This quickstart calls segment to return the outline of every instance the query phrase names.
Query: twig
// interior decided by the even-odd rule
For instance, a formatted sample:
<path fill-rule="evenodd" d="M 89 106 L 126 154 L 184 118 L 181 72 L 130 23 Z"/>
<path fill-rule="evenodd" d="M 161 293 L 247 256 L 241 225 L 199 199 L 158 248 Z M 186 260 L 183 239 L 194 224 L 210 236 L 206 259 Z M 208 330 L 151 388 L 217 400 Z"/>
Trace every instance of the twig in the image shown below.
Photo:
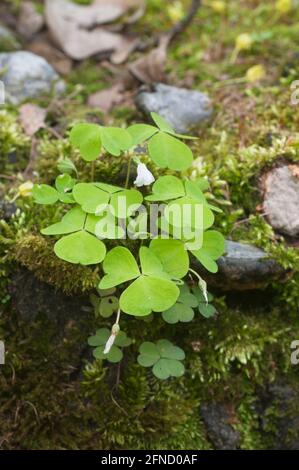
<path fill-rule="evenodd" d="M 161 36 L 169 37 L 169 42 L 173 41 L 177 36 L 187 29 L 192 22 L 198 11 L 201 5 L 201 0 L 192 0 L 189 8 L 184 18 L 178 22 L 167 32 L 162 34 L 156 35 L 150 38 L 146 41 L 140 41 L 136 46 L 135 50 L 143 52 L 151 48 L 156 47 L 159 43 Z"/>
<path fill-rule="evenodd" d="M 24 179 L 28 179 L 32 178 L 33 174 L 34 166 L 37 156 L 37 146 L 38 142 L 36 138 L 33 136 L 32 138 L 30 152 L 29 161 L 27 166 L 23 174 Z"/>
<path fill-rule="evenodd" d="M 197 13 L 198 10 L 201 5 L 201 0 L 192 0 L 192 1 L 185 17 L 177 23 L 172 27 L 168 34 L 170 37 L 170 41 L 171 41 L 176 38 L 176 36 L 183 32 L 192 22 Z"/>

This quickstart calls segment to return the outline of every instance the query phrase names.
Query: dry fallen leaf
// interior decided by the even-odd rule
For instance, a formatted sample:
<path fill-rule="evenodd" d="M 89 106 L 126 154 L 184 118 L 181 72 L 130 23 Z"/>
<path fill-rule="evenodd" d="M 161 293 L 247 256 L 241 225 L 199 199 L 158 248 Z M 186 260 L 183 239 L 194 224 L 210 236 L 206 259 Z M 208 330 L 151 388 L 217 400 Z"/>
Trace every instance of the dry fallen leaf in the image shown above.
<path fill-rule="evenodd" d="M 26 49 L 36 54 L 45 58 L 54 68 L 60 75 L 68 75 L 72 69 L 73 61 L 69 58 L 60 50 L 51 44 L 47 33 L 41 33 L 28 45 L 27 45 Z"/>
<path fill-rule="evenodd" d="M 289 165 L 289 169 L 290 169 L 292 173 L 295 178 L 299 179 L 299 165 L 297 164 L 292 164 L 294 165 Z"/>
<path fill-rule="evenodd" d="M 47 113 L 46 109 L 45 109 L 33 104 L 27 103 L 20 107 L 19 112 L 19 118 L 22 126 L 23 126 L 25 133 L 29 136 L 33 136 L 37 131 L 45 126 L 45 120 Z"/>
<path fill-rule="evenodd" d="M 89 96 L 88 101 L 88 105 L 93 108 L 97 108 L 104 112 L 109 112 L 114 106 L 119 104 L 123 102 L 124 98 L 124 87 L 122 83 L 117 83 L 108 89 L 102 90 L 93 94 Z"/>
<path fill-rule="evenodd" d="M 169 41 L 169 37 L 165 36 L 160 39 L 158 47 L 151 50 L 148 54 L 144 55 L 140 58 L 135 61 L 128 66 L 131 73 L 141 82 L 148 84 L 158 82 L 163 82 L 165 79 L 164 69 L 167 57 L 167 49 Z"/>
<path fill-rule="evenodd" d="M 53 39 L 60 48 L 71 58 L 75 60 L 81 60 L 99 53 L 114 53 L 113 62 L 118 63 L 124 61 L 135 46 L 136 40 L 107 30 L 103 27 L 98 27 L 98 25 L 108 23 L 114 21 L 130 11 L 143 5 L 143 0 L 110 0 L 109 2 L 102 0 L 95 0 L 91 5 L 87 6 L 77 5 L 66 0 L 46 0 L 45 7 L 45 11 L 46 21 Z"/>

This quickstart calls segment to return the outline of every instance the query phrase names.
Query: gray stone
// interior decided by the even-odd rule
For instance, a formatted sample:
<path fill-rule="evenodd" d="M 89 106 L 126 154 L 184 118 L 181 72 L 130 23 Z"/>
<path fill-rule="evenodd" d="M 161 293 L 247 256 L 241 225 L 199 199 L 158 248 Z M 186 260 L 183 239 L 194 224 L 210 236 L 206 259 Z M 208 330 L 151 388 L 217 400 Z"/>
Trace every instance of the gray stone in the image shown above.
<path fill-rule="evenodd" d="M 232 290 L 247 290 L 263 288 L 273 281 L 282 278 L 286 273 L 282 266 L 272 259 L 262 250 L 252 245 L 230 241 L 226 241 L 226 254 L 217 261 L 219 269 L 218 273 L 211 275 L 204 271 L 201 266 L 197 261 L 193 261 L 194 267 L 203 274 L 209 285 L 225 291 Z"/>
<path fill-rule="evenodd" d="M 5 70 L 1 78 L 5 87 L 5 101 L 14 104 L 18 104 L 26 99 L 37 98 L 52 91 L 59 93 L 64 90 L 64 83 L 52 67 L 44 58 L 27 51 L 19 51 L 17 52 L 0 54 L 0 70 Z"/>
<path fill-rule="evenodd" d="M 207 404 L 202 404 L 200 410 L 202 418 L 206 427 L 207 433 L 215 448 L 221 450 L 237 450 L 240 440 L 240 434 L 231 426 L 230 421 L 231 417 L 226 407 L 223 405 L 215 403 L 211 403 Z"/>
<path fill-rule="evenodd" d="M 210 99 L 207 94 L 197 91 L 174 87 L 159 83 L 153 86 L 153 91 L 141 91 L 136 98 L 136 104 L 139 109 L 148 116 L 152 112 L 156 112 L 168 121 L 178 133 L 187 133 L 193 128 L 197 126 L 203 121 L 211 117 L 212 113 L 212 107 Z"/>
<path fill-rule="evenodd" d="M 273 228 L 282 233 L 292 237 L 296 237 L 299 236 L 299 165 L 285 165 L 280 167 L 272 169 L 265 177 L 264 182 L 264 192 L 265 190 L 263 207 L 270 224 L 271 224 Z"/>
<path fill-rule="evenodd" d="M 5 26 L 4 26 L 0 24 L 0 52 L 6 52 L 15 50 L 19 48 L 20 46 L 12 31 Z"/>

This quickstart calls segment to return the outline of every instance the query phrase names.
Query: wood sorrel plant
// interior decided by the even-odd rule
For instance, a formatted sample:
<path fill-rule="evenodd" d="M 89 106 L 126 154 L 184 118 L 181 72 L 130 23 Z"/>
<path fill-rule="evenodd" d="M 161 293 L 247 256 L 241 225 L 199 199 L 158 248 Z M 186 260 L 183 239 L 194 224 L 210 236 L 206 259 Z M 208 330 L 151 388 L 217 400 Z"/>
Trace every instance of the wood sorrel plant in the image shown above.
<path fill-rule="evenodd" d="M 92 295 L 91 300 L 97 313 L 106 318 L 116 313 L 116 319 L 110 332 L 107 328 L 100 329 L 89 340 L 89 344 L 94 347 L 94 357 L 118 363 L 123 357 L 122 348 L 130 345 L 131 341 L 119 326 L 121 313 L 141 317 L 148 316 L 153 312 L 162 312 L 163 319 L 168 323 L 188 322 L 193 319 L 195 307 L 205 318 L 214 315 L 215 309 L 209 302 L 211 297 L 206 290 L 206 283 L 189 265 L 189 253 L 198 259 L 207 270 L 213 273 L 217 271 L 216 259 L 224 253 L 224 239 L 220 233 L 211 229 L 217 208 L 208 203 L 204 193 L 208 188 L 207 180 L 192 181 L 172 175 L 162 175 L 153 183 L 154 177 L 133 151 L 140 145 L 148 150 L 143 151 L 158 167 L 178 172 L 187 170 L 192 164 L 193 156 L 189 147 L 181 141 L 191 137 L 177 134 L 163 118 L 152 112 L 152 118 L 156 125 L 136 124 L 126 129 L 86 123 L 76 125 L 71 129 L 70 138 L 72 145 L 78 149 L 86 162 L 92 162 L 101 156 L 102 150 L 128 162 L 128 172 L 124 187 L 115 186 L 106 182 L 82 182 L 75 179 L 76 169 L 70 160 L 64 160 L 59 167 L 64 172 L 56 178 L 55 188 L 44 184 L 33 186 L 33 197 L 38 204 L 53 204 L 59 201 L 69 208 L 60 221 L 42 230 L 43 235 L 60 236 L 53 247 L 56 255 L 67 262 L 85 265 L 96 265 L 102 263 L 103 276 L 98 287 L 98 295 Z M 180 377 L 184 372 L 184 351 L 167 340 L 162 339 L 155 342 L 145 342 L 140 345 L 138 363 L 145 367 L 152 367 L 153 373 L 162 380 L 171 376 Z M 134 184 L 138 187 L 153 184 L 150 192 L 129 188 L 129 178 L 132 161 L 138 164 L 138 174 Z M 125 246 L 126 236 L 133 239 L 137 249 L 138 257 Z M 188 273 L 196 278 L 198 285 L 190 290 L 184 279 Z M 119 240 L 119 245 L 107 252 L 104 240 Z"/>

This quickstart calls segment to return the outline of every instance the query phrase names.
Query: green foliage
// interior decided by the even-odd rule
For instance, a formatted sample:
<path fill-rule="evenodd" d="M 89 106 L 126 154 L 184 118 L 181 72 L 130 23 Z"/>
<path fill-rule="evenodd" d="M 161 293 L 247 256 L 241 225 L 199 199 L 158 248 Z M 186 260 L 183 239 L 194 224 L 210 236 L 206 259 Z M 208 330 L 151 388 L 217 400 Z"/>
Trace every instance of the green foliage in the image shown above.
<path fill-rule="evenodd" d="M 30 140 L 24 133 L 16 119 L 16 117 L 13 113 L 1 108 L 0 113 L 0 169 L 2 173 L 5 170 L 9 172 L 13 170 L 21 170 L 25 168 L 27 163 L 27 156 L 30 146 Z"/>
<path fill-rule="evenodd" d="M 181 377 L 184 373 L 184 366 L 181 362 L 185 357 L 184 351 L 167 340 L 161 339 L 155 343 L 147 342 L 142 343 L 139 349 L 138 363 L 144 367 L 152 367 L 153 374 L 158 378 L 164 380 L 170 377 Z"/>
<path fill-rule="evenodd" d="M 41 230 L 43 235 L 62 236 L 54 245 L 54 252 L 61 260 L 85 266 L 102 264 L 104 275 L 99 284 L 99 290 L 121 288 L 120 296 L 99 298 L 93 294 L 92 301 L 97 316 L 108 318 L 119 308 L 115 326 L 118 330 L 119 315 L 120 311 L 135 317 L 147 317 L 153 312 L 163 312 L 164 319 L 171 323 L 192 321 L 194 298 L 190 304 L 191 294 L 187 295 L 180 291 L 178 286 L 189 271 L 189 249 L 210 271 L 215 271 L 215 260 L 223 253 L 224 247 L 223 237 L 217 232 L 208 230 L 213 224 L 216 207 L 208 203 L 203 191 L 207 189 L 206 182 L 200 179 L 197 183 L 170 175 L 160 176 L 153 186 L 152 194 L 145 198 L 145 203 L 150 211 L 153 201 L 166 201 L 161 220 L 156 222 L 164 233 L 166 222 L 170 227 L 167 238 L 148 233 L 148 218 L 137 212 L 144 200 L 143 193 L 133 188 L 128 188 L 130 165 L 135 146 L 145 142 L 148 146 L 148 155 L 157 166 L 171 170 L 185 170 L 192 164 L 193 156 L 191 149 L 178 139 L 189 136 L 179 136 L 162 117 L 152 112 L 153 120 L 157 127 L 141 124 L 134 125 L 126 129 L 87 123 L 74 124 L 70 133 L 70 142 L 80 153 L 84 162 L 92 162 L 92 175 L 97 161 L 102 158 L 103 151 L 118 159 L 123 151 L 125 160 L 129 159 L 125 188 L 105 182 L 87 182 L 73 179 L 72 173 L 78 177 L 77 167 L 67 155 L 58 161 L 58 166 L 64 172 L 55 179 L 55 188 L 47 184 L 34 185 L 32 193 L 35 202 L 42 205 L 52 205 L 59 201 L 65 204 L 77 204 L 64 214 L 61 220 Z M 183 365 L 172 362 L 175 358 L 161 356 L 160 360 L 154 367 L 154 374 L 161 378 L 183 375 Z M 102 240 L 120 241 L 125 238 L 127 227 L 137 225 L 143 221 L 146 225 L 134 233 L 135 246 L 131 251 L 125 246 L 115 246 L 106 254 L 106 246 Z M 116 362 L 123 357 L 115 342 L 110 352 L 109 361 Z M 141 243 L 148 238 L 153 238 L 147 247 L 138 245 L 140 239 Z M 102 359 L 103 350 L 96 348 L 94 355 Z M 96 346 L 103 348 L 108 338 L 107 333 L 104 340 Z M 187 222 L 185 215 L 186 207 L 190 209 Z M 194 250 L 193 243 L 199 240 L 198 249 Z M 139 251 L 139 264 L 134 258 Z M 212 315 L 210 306 L 205 316 Z M 187 224 L 188 235 L 184 229 Z"/>
<path fill-rule="evenodd" d="M 95 335 L 88 338 L 88 345 L 95 347 L 93 354 L 96 359 L 107 359 L 109 362 L 114 363 L 120 362 L 123 357 L 122 347 L 128 347 L 131 343 L 131 339 L 127 337 L 125 332 L 121 331 L 116 335 L 114 343 L 108 353 L 104 353 L 104 349 L 110 335 L 110 332 L 108 328 L 104 328 L 97 330 Z"/>
<path fill-rule="evenodd" d="M 3 449 L 210 449 L 215 447 L 200 416 L 200 404 L 210 401 L 223 403 L 229 410 L 231 426 L 241 435 L 240 449 L 272 449 L 282 436 L 279 422 L 284 419 L 289 429 L 292 418 L 277 399 L 264 410 L 269 383 L 280 377 L 293 384 L 298 382 L 297 368 L 290 365 L 290 343 L 298 333 L 298 250 L 275 233 L 264 216 L 257 213 L 256 206 L 262 201 L 258 186 L 260 172 L 280 163 L 298 161 L 298 148 L 291 145 L 298 131 L 299 107 L 290 106 L 290 83 L 298 78 L 298 61 L 293 52 L 298 49 L 298 8 L 278 19 L 273 17 L 273 1 L 255 2 L 225 2 L 226 10 L 222 14 L 212 9 L 215 2 L 203 2 L 196 19 L 183 34 L 185 40 L 173 42 L 168 50 L 167 71 L 174 83 L 187 82 L 195 89 L 209 90 L 215 105 L 215 118 L 212 123 L 193 130 L 201 139 L 190 144 L 196 158 L 183 175 L 198 184 L 209 204 L 220 206 L 224 212 L 216 216 L 216 228 L 229 238 L 261 246 L 288 270 L 288 280 L 276 282 L 267 291 L 215 296 L 214 303 L 219 315 L 209 321 L 197 314 L 191 324 L 165 325 L 159 315 L 152 315 L 151 324 L 122 314 L 121 323 L 138 344 L 153 338 L 168 337 L 186 351 L 186 375 L 176 380 L 157 381 L 150 370 L 134 364 L 134 343 L 126 351 L 126 360 L 121 363 L 119 386 L 115 386 L 118 366 L 101 360 L 86 364 L 84 352 L 86 337 L 109 322 L 100 316 L 89 315 L 86 299 L 78 322 L 71 311 L 65 328 L 55 329 L 45 315 L 33 322 L 22 322 L 18 304 L 10 304 L 8 286 L 19 262 L 26 267 L 38 278 L 70 294 L 75 294 L 96 292 L 100 273 L 99 267 L 68 264 L 55 256 L 51 239 L 34 234 L 36 230 L 59 220 L 65 212 L 61 205 L 33 207 L 29 199 L 15 201 L 23 216 L 9 220 L 9 228 L 1 222 L 0 251 L 0 284 L 1 294 L 0 335 L 7 343 L 7 365 L 1 369 L 0 425 Z M 89 60 L 77 65 L 68 77 L 68 88 L 73 92 L 78 83 L 83 85 L 81 92 L 53 113 L 55 127 L 61 134 L 77 119 L 99 119 L 99 112 L 88 109 L 82 103 L 92 93 L 110 86 L 112 73 L 95 61 Z M 38 137 L 37 158 L 34 169 L 42 183 L 54 184 L 59 161 L 59 172 L 75 175 L 80 183 L 90 181 L 91 169 L 66 139 L 57 139 L 45 130 Z M 8 174 L 25 169 L 30 155 L 30 141 L 18 124 L 16 111 L 3 109 L 0 114 L 0 137 L 1 173 Z M 146 13 L 134 26 L 137 32 L 150 37 L 154 23 L 157 31 L 169 30 L 175 20 L 170 13 L 188 5 L 185 1 L 161 8 L 161 0 L 148 1 Z M 93 161 L 95 180 L 122 185 L 126 175 L 124 159 L 106 154 L 102 146 L 101 157 Z M 253 63 L 263 63 L 267 71 L 266 81 L 260 86 L 244 84 L 232 85 L 221 79 L 242 77 Z M 237 35 L 249 31 L 254 40 L 253 49 L 245 52 L 233 66 L 228 59 Z M 116 124 L 136 120 L 136 112 L 119 106 L 109 114 Z M 16 188 L 13 181 L 1 180 L 1 188 L 8 198 L 14 198 Z M 174 172 L 156 167 L 147 155 L 141 155 L 155 176 Z M 127 240 L 118 242 L 129 248 L 135 256 L 138 252 L 137 242 Z M 156 126 L 150 126 L 140 144 L 158 132 Z M 63 165 L 68 159 L 75 164 L 78 172 Z M 201 305 L 206 305 L 202 291 L 198 289 Z M 26 302 L 24 285 L 22 289 L 22 303 Z M 9 4 L 20 4 L 20 0 L 9 0 Z M 41 303 L 39 311 L 44 312 L 46 306 Z M 246 355 L 246 364 L 239 360 Z M 90 0 L 75 0 L 84 4 Z"/>
<path fill-rule="evenodd" d="M 99 126 L 95 124 L 81 123 L 83 124 L 78 124 L 72 128 L 70 135 L 70 140 L 73 146 L 79 149 L 83 159 L 88 162 L 95 160 L 99 156 L 102 146 L 101 135 Z"/>
<path fill-rule="evenodd" d="M 202 247 L 198 250 L 192 250 L 192 254 L 196 257 L 207 270 L 213 273 L 217 272 L 218 267 L 215 261 L 225 252 L 225 243 L 224 238 L 220 233 L 216 231 L 211 230 L 203 233 L 203 242 Z"/>
<path fill-rule="evenodd" d="M 94 308 L 94 312 L 96 317 L 100 316 L 104 318 L 108 318 L 112 316 L 117 311 L 119 307 L 119 303 L 118 299 L 114 294 L 117 289 L 113 289 L 99 290 L 99 296 L 94 294 L 90 294 L 90 301 Z"/>
<path fill-rule="evenodd" d="M 190 291 L 187 285 L 185 283 L 180 289 L 180 294 L 178 298 L 176 303 L 169 309 L 163 312 L 162 316 L 164 320 L 168 323 L 173 324 L 180 322 L 186 323 L 192 321 L 194 317 L 194 310 L 192 310 L 198 306 L 198 301 L 196 297 Z"/>
<path fill-rule="evenodd" d="M 54 253 L 52 243 L 39 235 L 31 235 L 22 236 L 24 237 L 17 241 L 12 253 L 12 258 L 28 269 L 33 272 L 37 279 L 48 283 L 69 294 L 80 294 L 93 290 L 99 282 L 98 274 L 96 271 L 92 271 L 90 267 L 80 265 L 70 264 L 58 258 Z"/>
<path fill-rule="evenodd" d="M 198 309 L 199 313 L 204 317 L 208 318 L 214 316 L 217 312 L 216 308 L 210 303 L 213 299 L 212 294 L 205 292 L 201 286 L 193 286 L 191 291 L 187 284 L 183 284 L 180 288 L 180 294 L 175 304 L 169 309 L 163 312 L 162 316 L 165 321 L 170 324 L 175 324 L 179 322 L 188 323 L 194 319 L 194 309 Z"/>

